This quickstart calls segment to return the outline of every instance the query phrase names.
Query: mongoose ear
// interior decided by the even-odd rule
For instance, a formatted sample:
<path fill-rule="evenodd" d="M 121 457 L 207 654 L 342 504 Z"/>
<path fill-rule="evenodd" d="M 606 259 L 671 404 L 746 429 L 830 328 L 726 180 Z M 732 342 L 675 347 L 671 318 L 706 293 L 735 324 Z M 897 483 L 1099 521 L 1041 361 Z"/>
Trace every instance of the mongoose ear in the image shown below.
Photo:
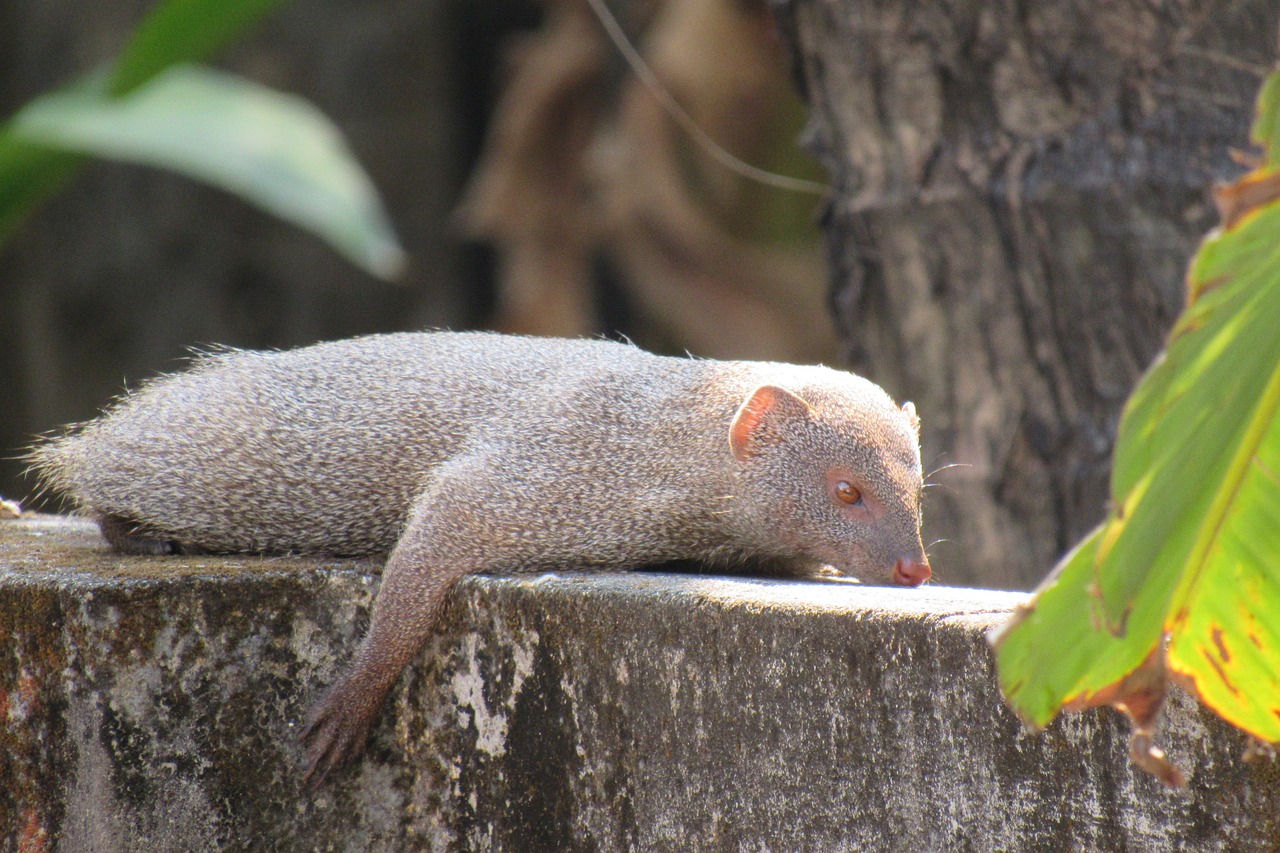
<path fill-rule="evenodd" d="M 812 411 L 811 406 L 796 394 L 778 386 L 765 385 L 756 389 L 742 404 L 735 415 L 730 428 L 730 443 L 733 454 L 741 462 L 759 454 L 764 446 L 777 443 L 781 437 L 778 427 L 784 423 L 802 421 L 808 418 Z"/>
<path fill-rule="evenodd" d="M 918 438 L 920 431 L 920 421 L 913 402 L 907 401 L 902 406 L 902 412 L 903 412 Z"/>

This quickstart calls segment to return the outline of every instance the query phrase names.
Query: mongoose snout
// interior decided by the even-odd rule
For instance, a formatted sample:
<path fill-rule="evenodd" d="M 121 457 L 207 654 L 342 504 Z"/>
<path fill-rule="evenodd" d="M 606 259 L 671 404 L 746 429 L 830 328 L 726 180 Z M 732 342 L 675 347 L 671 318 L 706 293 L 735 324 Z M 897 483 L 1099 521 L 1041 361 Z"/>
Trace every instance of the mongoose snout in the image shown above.
<path fill-rule="evenodd" d="M 932 571 L 928 561 L 919 561 L 906 557 L 900 557 L 893 570 L 892 579 L 894 583 L 905 586 L 914 587 L 921 585 L 931 577 Z"/>
<path fill-rule="evenodd" d="M 867 582 L 919 586 L 932 573 L 920 539 L 921 468 L 916 414 L 910 403 L 899 408 L 879 386 L 852 374 L 823 367 L 659 357 L 619 343 L 440 332 L 377 335 L 278 352 L 222 351 L 197 357 L 189 370 L 152 381 L 120 400 L 101 417 L 44 442 L 29 455 L 42 479 L 96 519 L 111 546 L 130 553 L 298 553 L 387 557 L 368 632 L 346 671 L 310 711 L 304 727 L 307 777 L 314 783 L 359 751 L 391 685 L 429 637 L 453 583 L 468 573 L 565 567 L 619 569 L 688 558 L 725 566 L 756 559 L 801 575 L 829 566 Z"/>

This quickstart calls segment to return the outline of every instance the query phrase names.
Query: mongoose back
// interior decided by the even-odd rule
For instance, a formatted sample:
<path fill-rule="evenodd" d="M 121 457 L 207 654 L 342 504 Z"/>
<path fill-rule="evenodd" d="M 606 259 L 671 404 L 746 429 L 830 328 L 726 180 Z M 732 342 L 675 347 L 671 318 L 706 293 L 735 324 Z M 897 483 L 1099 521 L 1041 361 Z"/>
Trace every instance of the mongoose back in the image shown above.
<path fill-rule="evenodd" d="M 92 421 L 34 448 L 30 457 L 42 479 L 96 519 L 110 544 L 128 553 L 297 553 L 388 556 L 367 635 L 348 668 L 310 711 L 303 731 L 309 780 L 316 785 L 333 767 L 358 753 L 391 685 L 429 636 L 450 587 L 466 573 L 565 567 L 630 568 L 653 562 L 692 558 L 720 565 L 756 559 L 798 576 L 829 566 L 867 582 L 917 586 L 931 573 L 920 539 L 921 466 L 914 408 L 897 406 L 880 387 L 855 375 L 822 367 L 659 357 L 620 343 L 436 332 L 377 335 L 278 352 L 228 351 L 199 356 L 190 370 L 151 381 Z"/>

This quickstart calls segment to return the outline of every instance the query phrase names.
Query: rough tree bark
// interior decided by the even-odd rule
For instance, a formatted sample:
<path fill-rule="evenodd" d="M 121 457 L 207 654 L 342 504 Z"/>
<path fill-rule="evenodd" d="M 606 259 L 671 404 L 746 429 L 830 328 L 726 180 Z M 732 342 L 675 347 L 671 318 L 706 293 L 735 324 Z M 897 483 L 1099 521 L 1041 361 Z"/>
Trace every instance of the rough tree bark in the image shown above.
<path fill-rule="evenodd" d="M 850 363 L 901 396 L 914 397 L 923 417 L 926 465 L 963 464 L 939 474 L 926 502 L 926 534 L 949 540 L 931 550 L 942 581 L 1027 588 L 1040 579 L 1059 555 L 1101 519 L 1107 497 L 1110 453 L 1122 405 L 1183 303 L 1184 266 L 1215 217 L 1207 195 L 1211 183 L 1239 172 L 1230 152 L 1244 147 L 1258 82 L 1276 58 L 1277 4 L 1272 0 L 1179 0 L 1158 4 L 1140 0 L 942 0 L 783 0 L 776 8 L 812 111 L 810 145 L 830 169 L 835 189 L 826 214 L 834 309 Z"/>

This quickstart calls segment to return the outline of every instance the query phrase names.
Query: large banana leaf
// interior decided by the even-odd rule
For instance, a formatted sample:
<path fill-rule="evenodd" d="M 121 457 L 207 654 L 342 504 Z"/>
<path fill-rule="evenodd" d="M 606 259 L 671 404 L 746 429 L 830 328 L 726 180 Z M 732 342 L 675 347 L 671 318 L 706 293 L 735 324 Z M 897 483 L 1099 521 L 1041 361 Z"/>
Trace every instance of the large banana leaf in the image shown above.
<path fill-rule="evenodd" d="M 1135 680 L 1134 673 L 1170 674 L 1226 719 L 1266 742 L 1280 741 L 1280 161 L 1280 75 L 1271 77 L 1260 96 L 1254 138 L 1267 152 L 1254 171 L 1218 194 L 1225 221 L 1204 243 L 1189 273 L 1188 305 L 1172 331 L 1166 350 L 1135 390 L 1120 425 L 1111 486 L 1113 506 L 1106 521 L 1066 557 L 1029 604 L 993 635 L 1002 690 L 1018 714 L 1036 726 L 1047 724 L 1060 709 L 1110 703 L 1131 711 L 1153 697 L 1150 678 Z"/>

